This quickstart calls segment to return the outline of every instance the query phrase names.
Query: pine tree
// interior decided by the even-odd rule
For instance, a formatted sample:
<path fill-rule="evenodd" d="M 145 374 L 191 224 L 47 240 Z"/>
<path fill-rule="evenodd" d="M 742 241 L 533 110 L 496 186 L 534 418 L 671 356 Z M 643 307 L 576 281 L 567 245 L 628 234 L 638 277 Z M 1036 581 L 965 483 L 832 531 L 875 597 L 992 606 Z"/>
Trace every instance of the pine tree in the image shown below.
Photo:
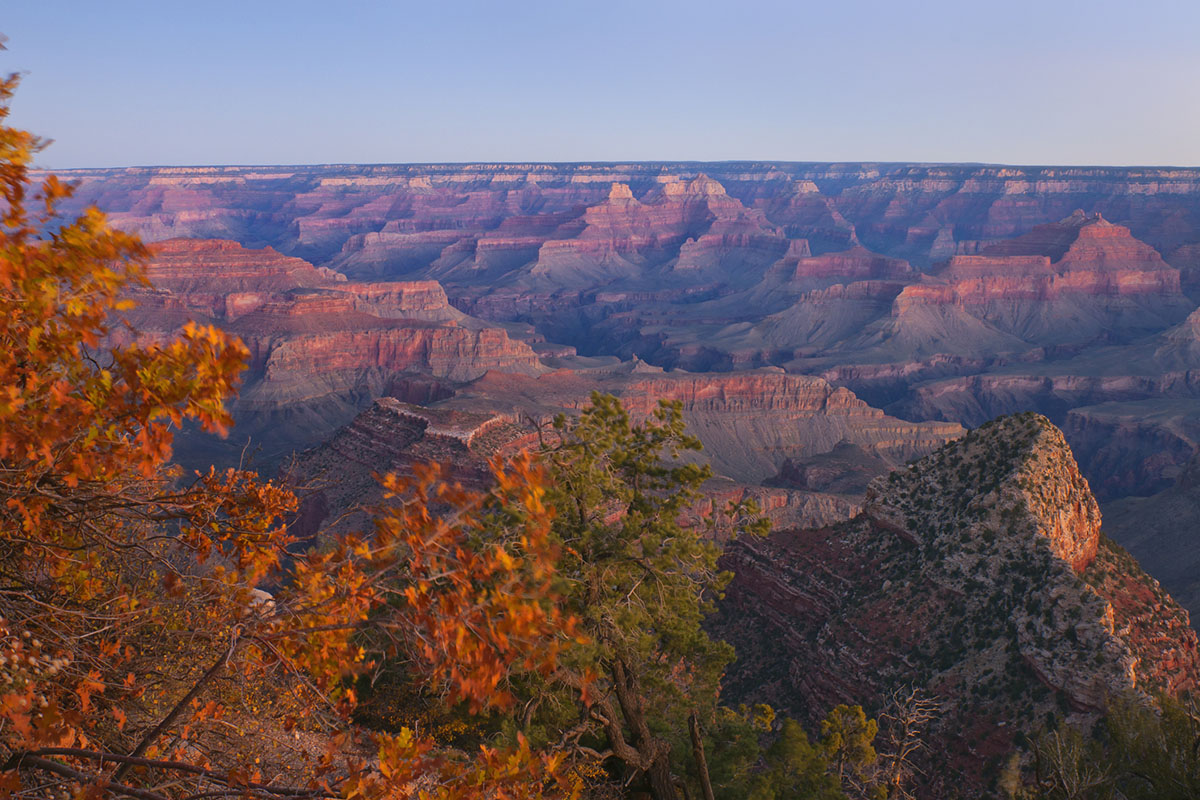
<path fill-rule="evenodd" d="M 732 647 L 708 636 L 701 624 L 731 576 L 717 567 L 720 549 L 703 525 L 685 524 L 682 519 L 700 498 L 700 487 L 711 475 L 711 468 L 686 461 L 687 454 L 700 450 L 700 442 L 686 432 L 680 404 L 662 402 L 651 417 L 637 425 L 614 396 L 595 393 L 577 421 L 558 418 L 552 440 L 541 453 L 550 470 L 549 504 L 556 510 L 554 529 L 564 554 L 558 566 L 568 610 L 580 619 L 590 644 L 570 650 L 555 679 L 582 692 L 585 703 L 568 736 L 580 749 L 602 759 L 615 758 L 627 772 L 644 775 L 653 795 L 661 800 L 677 797 L 681 777 L 675 768 L 698 750 L 689 734 L 689 716 L 709 725 L 718 707 L 720 675 L 734 657 Z M 766 522 L 757 518 L 751 505 L 737 505 L 726 512 L 733 533 L 765 533 Z"/>

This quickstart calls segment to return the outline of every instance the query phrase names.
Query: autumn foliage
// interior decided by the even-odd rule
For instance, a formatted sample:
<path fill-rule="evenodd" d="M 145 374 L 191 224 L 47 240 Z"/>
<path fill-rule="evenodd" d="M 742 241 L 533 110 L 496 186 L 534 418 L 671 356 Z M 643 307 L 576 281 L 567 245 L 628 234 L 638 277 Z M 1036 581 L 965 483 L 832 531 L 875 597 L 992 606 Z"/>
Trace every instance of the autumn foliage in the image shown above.
<path fill-rule="evenodd" d="M 142 247 L 133 237 L 110 228 L 95 208 L 72 220 L 59 219 L 55 207 L 71 190 L 51 176 L 34 185 L 29 166 L 42 141 L 3 124 L 17 80 L 0 81 L 0 478 L 0 797 L 126 796 L 156 800 L 190 797 L 545 797 L 569 794 L 555 754 L 535 751 L 519 736 L 511 746 L 449 750 L 412 729 L 368 734 L 352 725 L 356 683 L 384 662 L 404 662 L 430 692 L 481 711 L 513 703 L 512 675 L 552 673 L 561 649 L 579 637 L 555 592 L 556 551 L 540 468 L 527 457 L 494 465 L 495 489 L 475 494 L 450 485 L 432 468 L 409 479 L 384 478 L 390 501 L 372 531 L 301 551 L 285 524 L 298 503 L 292 491 L 239 469 L 184 476 L 169 464 L 173 431 L 187 420 L 219 433 L 233 422 L 225 406 L 247 353 L 240 342 L 211 327 L 188 325 L 174 341 L 112 347 L 126 287 L 141 282 Z"/>

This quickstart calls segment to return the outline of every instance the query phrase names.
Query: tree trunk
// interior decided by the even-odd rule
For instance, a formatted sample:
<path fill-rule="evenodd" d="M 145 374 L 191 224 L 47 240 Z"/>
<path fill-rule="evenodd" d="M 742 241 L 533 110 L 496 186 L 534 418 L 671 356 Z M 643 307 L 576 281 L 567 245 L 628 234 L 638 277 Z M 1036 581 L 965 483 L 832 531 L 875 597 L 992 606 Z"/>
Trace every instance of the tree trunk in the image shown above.
<path fill-rule="evenodd" d="M 651 764 L 647 774 L 652 794 L 656 800 L 678 800 L 678 793 L 671 775 L 669 756 L 667 752 L 661 752 Z"/>
<path fill-rule="evenodd" d="M 689 717 L 689 728 L 694 757 L 696 762 L 703 794 L 705 800 L 715 800 L 708 768 L 696 711 L 694 709 Z"/>
<path fill-rule="evenodd" d="M 640 756 L 655 800 L 678 800 L 679 795 L 672 779 L 670 765 L 670 747 L 668 743 L 653 736 L 645 716 L 643 699 L 637 674 L 623 661 L 618 659 L 613 662 L 612 671 L 615 692 L 625 721 L 632 734 L 633 744 Z"/>

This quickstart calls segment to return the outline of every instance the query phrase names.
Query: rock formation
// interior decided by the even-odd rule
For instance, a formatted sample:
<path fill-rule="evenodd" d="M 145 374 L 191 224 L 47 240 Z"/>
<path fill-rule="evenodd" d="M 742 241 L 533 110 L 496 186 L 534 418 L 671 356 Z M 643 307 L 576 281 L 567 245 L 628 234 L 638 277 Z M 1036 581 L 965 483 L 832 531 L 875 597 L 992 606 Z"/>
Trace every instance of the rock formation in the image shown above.
<path fill-rule="evenodd" d="M 212 322 L 239 336 L 250 350 L 249 371 L 236 407 L 238 448 L 247 435 L 264 441 L 268 464 L 293 447 L 311 446 L 383 394 L 426 402 L 459 393 L 446 407 L 488 414 L 500 408 L 515 423 L 524 415 L 545 421 L 564 408 L 581 408 L 594 388 L 619 394 L 635 415 L 648 416 L 662 399 L 682 401 L 689 424 L 707 443 L 717 472 L 751 487 L 776 473 L 787 459 L 802 460 L 844 443 L 859 447 L 892 465 L 923 453 L 961 432 L 953 423 L 915 425 L 891 418 L 818 377 L 786 375 L 777 370 L 717 375 L 669 373 L 636 359 L 616 367 L 564 369 L 538 380 L 536 374 L 545 370 L 537 352 L 505 331 L 451 309 L 439 284 L 429 281 L 359 283 L 271 250 L 253 250 L 220 240 L 172 240 L 155 246 L 148 273 L 156 288 L 134 292 L 141 305 L 130 315 L 145 335 L 164 335 L 189 318 Z M 679 189 L 667 184 L 663 196 L 678 204 L 724 202 L 718 185 L 694 183 Z M 771 500 L 781 510 L 795 504 Z M 842 505 L 843 513 L 853 508 L 848 499 Z"/>
<path fill-rule="evenodd" d="M 863 281 L 898 281 L 907 282 L 915 279 L 919 273 L 907 261 L 883 256 L 858 245 L 844 251 L 827 253 L 815 257 L 809 253 L 806 239 L 797 241 L 804 243 L 802 248 L 794 247 L 774 265 L 772 271 L 779 273 L 791 284 L 812 288 Z"/>
<path fill-rule="evenodd" d="M 738 647 L 739 660 L 728 676 L 729 691 L 736 700 L 770 702 L 812 721 L 840 702 L 858 702 L 872 708 L 898 686 L 919 686 L 941 705 L 941 716 L 930 733 L 931 779 L 947 797 L 981 793 L 998 757 L 1010 753 L 1016 734 L 1034 732 L 1052 711 L 1094 716 L 1112 694 L 1162 689 L 1173 693 L 1194 687 L 1200 679 L 1200 654 L 1186 614 L 1124 551 L 1101 534 L 1099 509 L 1060 432 L 1041 416 L 1027 414 L 999 419 L 872 484 L 862 513 L 849 522 L 824 529 L 776 532 L 765 541 L 737 540 L 728 549 L 724 565 L 736 573 L 715 628 Z"/>
<path fill-rule="evenodd" d="M 468 410 L 491 408 L 544 423 L 563 410 L 579 410 L 589 403 L 592 390 L 615 394 L 636 420 L 650 416 L 661 401 L 680 401 L 689 430 L 705 444 L 704 456 L 719 474 L 754 485 L 776 474 L 787 459 L 800 460 L 828 452 L 841 443 L 857 446 L 893 465 L 923 454 L 964 433 L 955 423 L 910 423 L 889 416 L 818 377 L 789 375 L 774 369 L 708 374 L 667 371 L 636 361 L 613 366 L 552 372 L 535 377 L 490 373 L 467 386 L 441 405 Z"/>
<path fill-rule="evenodd" d="M 384 500 L 376 475 L 388 472 L 411 475 L 415 466 L 432 463 L 444 464 L 451 479 L 477 490 L 489 488 L 492 479 L 487 460 L 496 455 L 509 455 L 522 448 L 537 446 L 537 432 L 504 414 L 492 414 L 423 407 L 383 396 L 322 444 L 305 452 L 287 465 L 287 475 L 298 484 L 307 488 L 297 535 L 310 536 L 321 530 L 366 530 L 370 527 L 367 510 Z"/>
<path fill-rule="evenodd" d="M 909 286 L 895 299 L 895 333 L 916 340 L 914 350 L 984 354 L 1002 352 L 1020 341 L 1035 345 L 1083 344 L 1102 336 L 1106 342 L 1127 340 L 1140 333 L 1159 330 L 1182 319 L 1191 308 L 1181 292 L 1178 271 L 1168 266 L 1153 248 L 1133 238 L 1127 228 L 1078 212 L 1060 222 L 1038 226 L 1026 235 L 983 248 L 978 255 L 956 255 L 935 273 L 940 282 Z M 946 321 L 928 332 L 920 330 L 930 317 L 952 320 L 959 316 L 963 325 L 948 329 Z M 974 339 L 954 339 L 971 327 L 979 329 Z"/>
<path fill-rule="evenodd" d="M 909 458 L 924 454 L 963 433 L 959 425 L 940 423 L 914 424 L 891 418 L 819 378 L 787 375 L 773 370 L 707 375 L 663 371 L 637 361 L 603 367 L 563 369 L 537 376 L 492 372 L 457 389 L 454 396 L 421 408 L 382 398 L 323 445 L 300 456 L 290 471 L 303 483 L 332 482 L 334 490 L 324 494 L 320 506 L 334 518 L 364 498 L 379 499 L 372 473 L 384 469 L 409 472 L 415 464 L 431 460 L 446 461 L 456 479 L 477 486 L 487 482 L 486 459 L 538 443 L 537 430 L 548 431 L 553 417 L 562 412 L 574 413 L 588 405 L 593 390 L 616 394 L 636 422 L 651 416 L 661 400 L 680 402 L 689 431 L 700 438 L 706 448 L 694 459 L 711 464 L 717 476 L 705 489 L 709 502 L 697 514 L 748 496 L 754 498 L 777 525 L 820 524 L 844 519 L 856 512 L 862 495 L 857 482 L 867 468 L 872 477 Z M 761 485 L 785 463 L 804 465 L 830 451 L 850 447 L 866 456 L 843 485 L 833 486 L 840 474 L 830 458 L 823 461 L 833 479 L 830 486 L 819 490 L 772 481 L 770 486 Z M 461 433 L 453 443 L 439 432 L 453 423 Z"/>
<path fill-rule="evenodd" d="M 639 201 L 661 193 L 668 183 L 686 187 L 703 173 L 720 184 L 727 197 L 759 212 L 790 239 L 807 239 L 816 254 L 843 249 L 859 243 L 873 251 L 910 260 L 923 268 L 956 252 L 970 252 L 1082 209 L 1130 227 L 1134 235 L 1166 254 L 1200 241 L 1200 219 L 1194 209 L 1194 195 L 1200 191 L 1200 170 L 1184 169 L 883 164 L 646 163 L 601 165 L 502 164 L 288 167 L 180 167 L 66 171 L 62 175 L 80 183 L 76 203 L 96 203 L 121 225 L 154 240 L 178 236 L 234 238 L 249 246 L 265 244 L 323 263 L 340 251 L 352 236 L 381 232 L 388 224 L 396 235 L 456 231 L 465 239 L 498 230 L 507 219 L 549 217 L 561 225 L 609 199 L 614 183 L 623 184 Z"/>
<path fill-rule="evenodd" d="M 1119 340 L 1168 326 L 1191 310 L 1171 270 L 1143 240 L 1187 269 L 1200 237 L 1200 222 L 1187 198 L 1200 190 L 1200 171 L 1182 170 L 856 165 L 711 164 L 550 165 L 502 165 L 274 168 L 175 168 L 70 172 L 80 182 L 79 201 L 98 200 L 117 222 L 152 238 L 232 232 L 245 244 L 265 243 L 363 279 L 432 278 L 443 282 L 457 306 L 503 321 L 522 320 L 540 325 L 542 335 L 596 354 L 587 327 L 627 308 L 599 298 L 600 293 L 639 291 L 661 330 L 640 317 L 613 323 L 603 334 L 607 354 L 653 356 L 658 363 L 729 368 L 757 363 L 796 363 L 801 372 L 823 348 L 844 355 L 890 342 L 875 360 L 1023 351 Z M 794 277 L 820 284 L 804 287 L 872 297 L 870 306 L 854 305 L 854 325 L 819 331 L 801 308 L 832 301 L 822 296 L 764 303 L 762 291 L 698 315 L 683 306 L 752 287 L 766 272 L 790 268 Z M 724 337 L 716 347 L 696 347 L 733 308 L 735 321 L 754 325 L 791 307 L 797 312 L 771 321 L 764 332 Z M 900 297 L 871 283 L 916 283 L 902 259 L 925 269 L 948 257 L 939 279 L 908 287 Z M 874 322 L 879 329 L 856 339 L 853 334 Z M 890 319 L 881 304 L 896 301 Z"/>
<path fill-rule="evenodd" d="M 443 289 L 434 281 L 353 284 L 340 274 L 267 249 L 255 250 L 222 240 L 173 240 L 155 245 L 146 273 L 154 288 L 133 290 L 130 295 L 139 305 L 128 315 L 143 336 L 158 337 L 172 333 L 188 319 L 215 324 L 240 337 L 250 351 L 249 367 L 234 409 L 238 425 L 229 447 L 240 451 L 248 435 L 266 445 L 263 466 L 269 466 L 290 449 L 314 445 L 381 394 L 414 394 L 422 401 L 447 390 L 441 387 L 471 380 L 490 370 L 542 371 L 539 356 L 528 343 L 511 338 L 506 330 L 468 317 L 449 306 Z M 185 434 L 180 444 L 185 455 L 191 446 L 202 447 L 197 458 L 214 455 L 214 441 Z"/>

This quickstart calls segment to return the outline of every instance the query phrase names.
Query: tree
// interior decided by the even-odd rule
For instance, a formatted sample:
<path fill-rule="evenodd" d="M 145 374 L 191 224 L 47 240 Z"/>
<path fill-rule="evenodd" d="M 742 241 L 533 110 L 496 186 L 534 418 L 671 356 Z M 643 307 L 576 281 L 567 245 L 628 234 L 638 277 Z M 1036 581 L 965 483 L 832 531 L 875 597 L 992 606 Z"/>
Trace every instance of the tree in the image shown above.
<path fill-rule="evenodd" d="M 909 788 L 913 777 L 924 772 L 915 763 L 916 756 L 926 747 L 923 737 L 928 726 L 937 717 L 938 704 L 917 687 L 907 687 L 894 690 L 884 711 L 880 716 L 887 733 L 886 744 L 880 758 L 881 762 L 880 778 L 887 791 L 888 800 L 911 800 L 914 796 Z"/>
<path fill-rule="evenodd" d="M 711 718 L 700 732 L 712 794 L 715 800 L 739 800 L 744 797 L 763 765 L 764 755 L 762 740 L 770 735 L 776 720 L 774 710 L 768 705 L 761 704 L 751 707 L 741 705 L 735 709 L 723 705 L 716 708 Z M 688 768 L 689 774 L 695 774 L 697 779 L 703 779 L 702 766 L 697 758 Z"/>
<path fill-rule="evenodd" d="M 1200 795 L 1200 716 L 1193 698 L 1179 699 L 1164 694 L 1153 698 L 1137 695 L 1110 697 L 1104 718 L 1089 738 L 1060 720 L 1054 729 L 1041 732 L 1032 744 L 1033 775 L 1029 787 L 1022 787 L 1018 795 L 1056 800 L 1117 797 L 1132 800 L 1182 800 Z"/>
<path fill-rule="evenodd" d="M 847 788 L 856 796 L 886 796 L 886 792 L 880 793 L 874 781 L 874 770 L 878 755 L 872 744 L 879 729 L 877 721 L 867 718 L 862 707 L 838 704 L 821 723 L 820 748 L 832 766 L 840 785 Z"/>
<path fill-rule="evenodd" d="M 809 800 L 845 800 L 839 779 L 830 772 L 830 764 L 825 754 L 810 742 L 802 727 L 794 720 L 786 719 L 779 738 L 766 753 L 767 768 L 753 779 L 748 797 L 752 800 L 773 800 L 787 798 L 805 798 Z"/>
<path fill-rule="evenodd" d="M 1135 697 L 1118 697 L 1110 701 L 1105 722 L 1105 728 L 1114 758 L 1114 769 L 1118 777 L 1117 785 L 1122 795 L 1133 800 L 1187 798 L 1200 796 L 1200 715 L 1195 696 L 1182 699 L 1163 694 L 1148 703 Z"/>
<path fill-rule="evenodd" d="M 1100 742 L 1085 739 L 1077 730 L 1063 723 L 1053 730 L 1041 733 L 1034 742 L 1033 753 L 1035 780 L 1031 792 L 1034 797 L 1057 800 L 1103 800 L 1113 797 L 1112 771 Z"/>
<path fill-rule="evenodd" d="M 758 798 L 790 797 L 803 786 L 840 798 L 839 783 L 865 788 L 876 757 L 870 745 L 877 727 L 858 707 L 839 706 L 826 722 L 826 738 L 814 748 L 794 721 L 785 721 L 784 734 L 765 758 L 759 739 L 772 729 L 774 714 L 766 705 L 738 711 L 720 705 L 720 679 L 735 655 L 729 644 L 711 639 L 701 625 L 732 576 L 718 567 L 717 527 L 729 535 L 764 535 L 769 527 L 752 503 L 737 503 L 698 524 L 694 510 L 711 469 L 687 460 L 702 444 L 686 432 L 680 403 L 663 401 L 643 422 L 635 423 L 616 397 L 595 393 L 576 421 L 560 415 L 540 450 L 551 480 L 546 502 L 556 511 L 552 530 L 560 547 L 559 586 L 567 610 L 579 620 L 586 639 L 567 648 L 549 679 L 526 683 L 524 708 L 513 729 L 616 771 L 626 788 L 641 783 L 658 800 L 696 793 L 708 799 L 743 797 L 752 784 Z"/>
<path fill-rule="evenodd" d="M 212 328 L 189 324 L 170 342 L 105 347 L 124 309 L 123 288 L 141 280 L 142 247 L 133 237 L 110 228 L 94 207 L 75 220 L 60 220 L 55 208 L 71 189 L 51 176 L 34 187 L 29 164 L 45 142 L 4 124 L 17 78 L 0 81 L 0 634 L 0 798 L 115 795 L 155 800 L 188 797 L 389 797 L 534 798 L 571 793 L 556 775 L 560 757 L 534 751 L 520 737 L 508 748 L 485 746 L 472 753 L 450 750 L 411 730 L 368 734 L 349 723 L 357 699 L 352 680 L 388 658 L 421 663 L 430 689 L 479 709 L 511 707 L 515 697 L 505 680 L 517 667 L 533 676 L 553 673 L 562 645 L 578 636 L 555 588 L 556 546 L 540 468 L 527 457 L 493 465 L 496 486 L 488 493 L 467 493 L 448 485 L 432 467 L 411 479 L 384 478 L 391 502 L 371 536 L 348 536 L 307 552 L 293 553 L 285 519 L 297 506 L 292 492 L 242 469 L 183 476 L 168 462 L 174 429 L 188 419 L 219 432 L 232 422 L 225 405 L 247 354 L 243 344 Z"/>
<path fill-rule="evenodd" d="M 734 657 L 730 645 L 711 639 L 700 625 L 731 576 L 717 568 L 720 549 L 701 526 L 683 524 L 681 518 L 698 498 L 701 484 L 711 476 L 710 468 L 680 460 L 687 452 L 701 449 L 699 441 L 686 433 L 679 403 L 661 402 L 650 418 L 636 425 L 615 397 L 594 392 L 590 404 L 575 422 L 560 416 L 542 452 L 550 473 L 549 503 L 555 510 L 554 533 L 563 551 L 558 572 L 567 609 L 580 620 L 589 643 L 570 648 L 550 681 L 531 689 L 530 707 L 551 709 L 558 715 L 544 728 L 565 731 L 559 744 L 598 760 L 616 759 L 630 781 L 642 775 L 656 799 L 675 798 L 680 777 L 671 768 L 702 751 L 689 734 L 689 717 L 709 725 L 718 706 L 720 674 Z M 748 504 L 728 511 L 733 532 L 765 533 L 766 525 Z M 580 702 L 563 700 L 562 687 L 574 689 Z M 522 721 L 527 732 L 538 723 L 531 713 Z"/>

